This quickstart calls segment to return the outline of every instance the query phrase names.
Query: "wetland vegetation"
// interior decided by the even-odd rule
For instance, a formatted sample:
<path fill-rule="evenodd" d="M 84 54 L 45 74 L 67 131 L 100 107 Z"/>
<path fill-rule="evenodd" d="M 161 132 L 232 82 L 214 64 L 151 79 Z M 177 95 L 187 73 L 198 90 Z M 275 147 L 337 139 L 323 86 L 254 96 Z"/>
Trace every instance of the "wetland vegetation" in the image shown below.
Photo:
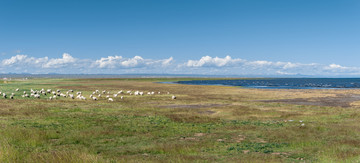
<path fill-rule="evenodd" d="M 360 160 L 360 106 L 360 99 L 354 98 L 360 95 L 360 90 L 353 89 L 341 90 L 291 90 L 285 89 L 273 90 L 253 89 L 225 86 L 216 86 L 165 84 L 157 82 L 184 80 L 193 80 L 188 79 L 148 78 L 150 79 L 39 79 L 0 81 L 0 90 L 9 94 L 15 93 L 14 99 L 0 99 L 0 162 L 7 162 L 193 162 L 354 162 Z M 51 101 L 44 95 L 39 99 L 21 97 L 22 91 L 37 90 L 48 89 L 66 91 L 71 89 L 75 91 L 81 91 L 87 100 L 70 99 L 61 97 Z M 87 98 L 95 90 L 114 92 L 132 90 L 161 92 L 161 94 L 138 96 L 124 94 L 124 99 L 116 98 L 110 103 L 104 96 L 95 101 Z M 172 95 L 176 95 L 176 100 L 171 99 Z M 15 92 L 16 88 L 20 88 L 19 92 Z M 338 102 L 345 105 L 336 105 Z M 347 99 L 352 96 L 352 100 Z"/>

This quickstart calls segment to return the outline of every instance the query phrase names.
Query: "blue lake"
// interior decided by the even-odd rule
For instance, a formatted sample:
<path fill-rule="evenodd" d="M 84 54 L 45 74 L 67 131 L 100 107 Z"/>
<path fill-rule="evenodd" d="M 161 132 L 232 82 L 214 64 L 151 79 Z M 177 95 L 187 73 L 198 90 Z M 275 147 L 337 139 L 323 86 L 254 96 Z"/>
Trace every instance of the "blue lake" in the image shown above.
<path fill-rule="evenodd" d="M 199 80 L 185 81 L 181 81 L 175 82 L 180 84 L 201 85 L 218 85 L 235 86 L 239 86 L 251 88 L 268 89 L 341 89 L 360 88 L 360 78 L 280 78 L 262 79 L 247 79 L 225 80 Z"/>

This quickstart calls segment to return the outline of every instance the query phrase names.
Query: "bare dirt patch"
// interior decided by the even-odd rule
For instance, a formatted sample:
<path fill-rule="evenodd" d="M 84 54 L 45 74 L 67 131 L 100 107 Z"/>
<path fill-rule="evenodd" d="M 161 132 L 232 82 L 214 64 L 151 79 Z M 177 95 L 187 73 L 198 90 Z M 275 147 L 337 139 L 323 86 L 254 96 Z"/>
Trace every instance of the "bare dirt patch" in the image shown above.
<path fill-rule="evenodd" d="M 289 99 L 269 100 L 262 100 L 259 102 L 276 102 L 292 104 L 299 105 L 305 105 L 322 106 L 341 107 L 351 107 L 351 103 L 355 101 L 359 101 L 360 99 L 360 95 L 358 94 L 337 94 L 336 96 L 332 97 L 328 97 L 308 98 L 301 98 Z"/>
<path fill-rule="evenodd" d="M 227 104 L 196 104 L 182 105 L 173 104 L 169 105 L 164 105 L 159 107 L 164 108 L 187 108 L 194 109 L 203 108 L 218 107 L 227 106 Z"/>

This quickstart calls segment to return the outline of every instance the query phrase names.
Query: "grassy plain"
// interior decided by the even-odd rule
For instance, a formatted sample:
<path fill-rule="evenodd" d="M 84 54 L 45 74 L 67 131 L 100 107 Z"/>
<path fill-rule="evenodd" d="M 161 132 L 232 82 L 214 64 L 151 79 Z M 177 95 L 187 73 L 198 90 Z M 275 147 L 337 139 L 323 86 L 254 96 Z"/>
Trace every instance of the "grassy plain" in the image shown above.
<path fill-rule="evenodd" d="M 156 82 L 165 81 L 188 80 L 190 79 L 152 79 L 39 79 L 0 81 L 0 91 L 8 93 L 16 93 L 15 100 L 0 98 L 0 162 L 356 162 L 360 160 L 360 102 L 355 97 L 360 96 L 360 90 L 264 90 L 222 86 L 203 86 L 168 84 L 161 84 Z M 66 98 L 59 98 L 49 101 L 45 95 L 40 99 L 20 97 L 23 91 L 29 92 L 31 88 L 35 90 L 46 89 L 59 89 L 64 92 L 70 89 L 83 92 L 84 96 L 88 98 L 86 101 Z M 109 102 L 103 97 L 96 101 L 92 101 L 88 97 L 95 89 L 110 91 L 114 93 L 120 90 L 132 90 L 161 92 L 161 94 L 138 96 L 123 95 L 124 99 L 114 98 L 114 102 Z M 176 101 L 171 99 L 171 95 L 177 95 Z M 337 103 L 345 103 L 341 106 L 333 105 Z M 16 88 L 20 88 L 20 92 L 15 92 Z M 354 100 L 348 101 L 348 96 Z"/>

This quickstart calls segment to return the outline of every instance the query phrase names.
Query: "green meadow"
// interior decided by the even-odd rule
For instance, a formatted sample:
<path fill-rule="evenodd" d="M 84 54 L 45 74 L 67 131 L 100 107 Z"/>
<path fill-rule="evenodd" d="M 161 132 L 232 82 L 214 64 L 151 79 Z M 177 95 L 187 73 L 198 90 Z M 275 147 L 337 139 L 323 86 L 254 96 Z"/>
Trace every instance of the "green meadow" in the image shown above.
<path fill-rule="evenodd" d="M 147 79 L 30 79 L 26 80 L 14 79 L 10 81 L 0 81 L 0 91 L 9 95 L 15 93 L 14 99 L 0 97 L 0 162 L 356 162 L 360 161 L 360 108 L 356 100 L 344 102 L 345 97 L 360 95 L 360 91 L 356 90 L 265 90 L 223 86 L 201 86 L 157 83 L 164 81 L 191 80 L 187 79 L 151 78 Z M 24 90 L 30 95 L 30 89 L 40 90 L 45 89 L 59 90 L 64 93 L 69 90 L 74 90 L 74 95 L 80 91 L 87 99 L 83 100 L 60 97 L 49 101 L 50 95 L 43 95 L 38 99 L 33 97 L 27 98 L 22 97 Z M 114 102 L 108 101 L 104 95 L 95 101 L 88 97 L 96 90 L 109 92 Z M 126 94 L 127 90 L 144 92 L 144 96 L 137 96 Z M 336 106 L 331 102 L 323 103 L 328 100 L 335 102 L 343 102 L 344 106 Z M 116 97 L 112 96 L 120 90 L 126 92 Z M 146 94 L 153 91 L 154 95 Z M 176 99 L 171 99 L 174 94 Z"/>

